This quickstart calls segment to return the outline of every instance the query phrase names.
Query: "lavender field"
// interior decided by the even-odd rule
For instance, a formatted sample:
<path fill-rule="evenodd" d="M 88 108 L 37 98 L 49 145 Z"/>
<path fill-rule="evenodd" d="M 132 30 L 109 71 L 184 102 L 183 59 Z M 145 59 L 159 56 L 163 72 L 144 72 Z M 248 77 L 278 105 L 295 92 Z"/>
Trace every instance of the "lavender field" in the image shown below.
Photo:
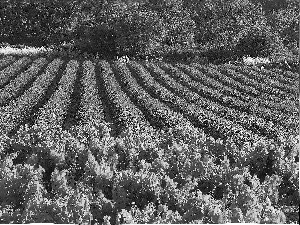
<path fill-rule="evenodd" d="M 0 221 L 6 223 L 40 222 L 102 224 L 141 223 L 220 223 L 233 222 L 270 223 L 292 223 L 298 221 L 299 187 L 299 85 L 299 74 L 291 71 L 238 64 L 203 65 L 198 63 L 189 64 L 131 60 L 127 62 L 102 60 L 70 59 L 55 57 L 21 56 L 2 56 L 0 60 L 0 135 Z"/>

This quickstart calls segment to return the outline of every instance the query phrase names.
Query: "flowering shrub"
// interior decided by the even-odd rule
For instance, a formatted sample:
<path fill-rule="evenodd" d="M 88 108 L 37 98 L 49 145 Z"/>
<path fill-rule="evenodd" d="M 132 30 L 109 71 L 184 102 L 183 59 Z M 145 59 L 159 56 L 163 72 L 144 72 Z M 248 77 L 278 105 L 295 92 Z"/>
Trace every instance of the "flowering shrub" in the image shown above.
<path fill-rule="evenodd" d="M 297 93 L 295 82 L 299 74 L 273 71 L 228 64 L 203 66 L 198 64 L 190 65 L 131 61 L 127 62 L 98 60 L 77 59 L 66 62 L 58 58 L 51 61 L 41 74 L 37 74 L 40 67 L 47 63 L 47 58 L 37 58 L 28 68 L 18 75 L 11 66 L 1 71 L 3 76 L 14 76 L 0 91 L 4 104 L 0 111 L 0 221 L 4 223 L 16 223 L 41 222 L 99 224 L 142 223 L 234 223 L 238 222 L 261 223 L 290 223 L 299 221 L 299 136 L 294 136 L 298 126 Z M 72 115 L 79 115 L 78 123 L 65 127 Z M 23 58 L 15 62 L 15 66 L 25 63 Z M 264 73 L 269 75 L 264 83 Z M 34 118 L 28 122 L 29 117 Z"/>
<path fill-rule="evenodd" d="M 86 124 L 69 131 L 46 129 L 25 128 L 12 138 L 1 136 L 0 167 L 0 186 L 2 191 L 0 195 L 0 221 L 7 223 L 47 222 L 64 223 L 88 223 L 95 222 L 107 224 L 128 223 L 231 223 L 241 222 L 260 223 L 276 223 L 297 222 L 297 217 L 299 198 L 295 198 L 299 191 L 299 172 L 296 168 L 300 161 L 295 161 L 295 157 L 300 157 L 293 139 L 284 142 L 294 146 L 292 153 L 285 152 L 285 144 L 277 144 L 273 156 L 275 161 L 269 168 L 268 175 L 262 177 L 258 169 L 250 166 L 249 162 L 258 160 L 246 152 L 254 152 L 255 146 L 249 145 L 245 154 L 232 154 L 234 149 L 240 153 L 234 143 L 226 144 L 207 136 L 199 130 L 188 126 L 171 128 L 163 133 L 152 130 L 129 128 L 116 138 L 111 136 L 108 124 L 100 123 L 96 126 Z M 264 143 L 261 148 L 268 149 L 271 143 Z M 268 166 L 268 161 L 261 161 L 259 166 Z M 263 150 L 254 154 L 263 157 Z M 287 186 L 286 181 L 293 185 Z"/>

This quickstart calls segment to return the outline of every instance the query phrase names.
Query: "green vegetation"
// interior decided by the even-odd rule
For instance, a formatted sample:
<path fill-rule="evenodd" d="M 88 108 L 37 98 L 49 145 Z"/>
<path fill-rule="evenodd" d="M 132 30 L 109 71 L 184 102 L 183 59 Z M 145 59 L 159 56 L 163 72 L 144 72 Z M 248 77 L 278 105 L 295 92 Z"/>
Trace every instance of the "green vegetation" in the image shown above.
<path fill-rule="evenodd" d="M 0 200 L 0 223 L 29 223 L 37 222 L 107 224 L 134 223 L 222 223 L 233 222 L 270 223 L 296 223 L 299 219 L 299 137 L 298 84 L 299 74 L 289 71 L 260 69 L 256 67 L 234 64 L 211 65 L 137 61 L 122 62 L 118 61 L 29 57 L 21 58 L 8 56 L 0 59 L 2 82 L 0 93 Z"/>
<path fill-rule="evenodd" d="M 200 1 L 168 0 L 159 1 L 153 0 L 131 0 L 127 1 L 121 0 L 108 1 L 100 0 L 86 0 L 82 1 L 72 0 L 61 1 L 57 0 L 8 0 L 0 2 L 0 36 L 3 43 L 43 46 L 55 45 L 83 53 L 97 54 L 103 58 L 107 58 L 126 55 L 132 58 L 156 58 L 163 57 L 170 60 L 187 60 L 194 61 L 198 58 L 204 58 L 212 62 L 224 62 L 238 59 L 245 55 L 255 56 L 266 56 L 276 61 L 292 59 L 299 44 L 299 9 L 297 0 L 268 1 L 264 0 L 204 0 Z"/>
<path fill-rule="evenodd" d="M 98 225 L 137 223 L 299 223 L 299 151 L 300 147 L 299 124 L 299 80 L 297 54 L 299 43 L 299 2 L 294 0 L 49 0 L 1 0 L 0 5 L 0 42 L 0 76 L 0 223 L 68 223 Z"/>

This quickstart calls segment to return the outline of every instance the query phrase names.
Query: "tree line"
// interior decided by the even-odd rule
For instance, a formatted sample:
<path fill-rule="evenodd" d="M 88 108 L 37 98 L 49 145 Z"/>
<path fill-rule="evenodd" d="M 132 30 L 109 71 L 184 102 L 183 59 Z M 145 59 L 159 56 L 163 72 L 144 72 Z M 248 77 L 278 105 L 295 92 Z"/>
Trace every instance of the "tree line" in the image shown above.
<path fill-rule="evenodd" d="M 297 0 L 147 0 L 9 0 L 2 0 L 0 4 L 0 42 L 12 44 L 23 44 L 39 46 L 58 45 L 64 42 L 72 43 L 72 47 L 83 52 L 99 54 L 105 57 L 120 55 L 143 58 L 165 56 L 173 56 L 192 57 L 196 52 L 200 52 L 209 58 L 233 58 L 245 55 L 256 56 L 264 56 L 275 55 L 281 52 L 289 52 L 297 48 L 299 40 L 299 9 Z"/>

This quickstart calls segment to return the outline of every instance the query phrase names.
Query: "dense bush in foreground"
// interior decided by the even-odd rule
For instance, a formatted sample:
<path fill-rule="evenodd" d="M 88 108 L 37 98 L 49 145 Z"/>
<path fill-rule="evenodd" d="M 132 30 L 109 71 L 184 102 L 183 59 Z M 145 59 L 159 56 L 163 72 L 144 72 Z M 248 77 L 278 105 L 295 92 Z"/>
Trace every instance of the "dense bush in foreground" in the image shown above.
<path fill-rule="evenodd" d="M 176 127 L 162 133 L 146 127 L 129 128 L 117 138 L 111 137 L 107 124 L 97 124 L 93 127 L 87 126 L 75 128 L 69 132 L 58 130 L 31 128 L 25 127 L 13 137 L 9 138 L 3 135 L 0 139 L 0 223 L 50 222 L 61 223 L 90 223 L 109 224 L 132 223 L 220 223 L 233 222 L 272 223 L 290 223 L 299 221 L 299 140 L 282 140 L 281 144 L 273 144 L 266 141 L 259 141 L 252 144 L 246 143 L 239 148 L 232 143 L 215 140 L 196 129 L 188 127 Z"/>

